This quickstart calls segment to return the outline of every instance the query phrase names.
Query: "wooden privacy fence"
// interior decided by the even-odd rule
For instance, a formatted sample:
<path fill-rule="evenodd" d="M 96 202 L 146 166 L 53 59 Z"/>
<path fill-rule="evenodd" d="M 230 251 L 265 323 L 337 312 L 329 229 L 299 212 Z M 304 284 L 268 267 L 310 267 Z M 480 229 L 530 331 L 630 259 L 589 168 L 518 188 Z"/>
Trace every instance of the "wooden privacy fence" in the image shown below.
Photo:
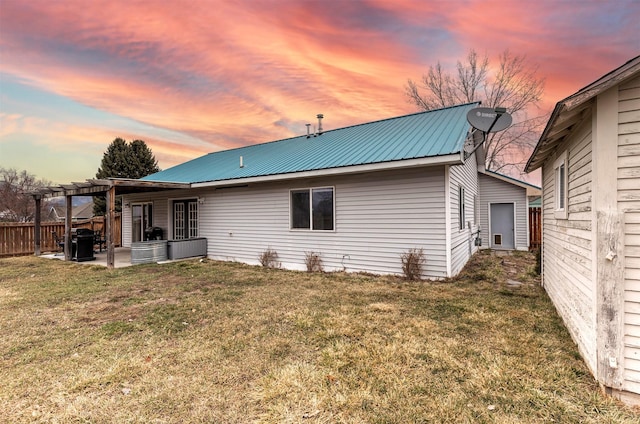
<path fill-rule="evenodd" d="M 35 231 L 33 222 L 26 223 L 4 222 L 0 222 L 0 257 L 24 255 L 34 254 L 35 250 Z M 62 240 L 65 230 L 65 226 L 64 222 L 43 222 L 41 225 L 41 252 L 45 252 L 60 251 L 53 234 L 55 232 Z M 105 221 L 105 217 L 99 216 L 90 219 L 72 222 L 72 228 L 86 228 L 95 231 L 100 231 L 104 238 Z M 121 246 L 122 222 L 120 213 L 115 213 L 114 238 L 114 244 L 116 247 Z"/>
<path fill-rule="evenodd" d="M 542 213 L 541 208 L 537 207 L 538 208 L 529 208 L 529 244 L 530 250 L 535 250 L 539 249 L 541 245 L 542 225 Z"/>

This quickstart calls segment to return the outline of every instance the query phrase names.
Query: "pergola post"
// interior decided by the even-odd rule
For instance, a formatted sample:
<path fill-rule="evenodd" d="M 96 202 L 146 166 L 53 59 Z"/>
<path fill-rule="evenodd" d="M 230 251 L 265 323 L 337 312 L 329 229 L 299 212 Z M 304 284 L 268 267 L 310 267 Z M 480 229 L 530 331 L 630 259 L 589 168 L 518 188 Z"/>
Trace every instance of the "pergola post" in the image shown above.
<path fill-rule="evenodd" d="M 115 265 L 114 232 L 115 222 L 115 186 L 111 185 L 106 192 L 106 209 L 105 236 L 107 251 L 107 269 L 114 269 Z"/>
<path fill-rule="evenodd" d="M 34 239 L 35 247 L 34 251 L 35 256 L 40 256 L 41 252 L 41 195 L 34 195 L 35 205 L 35 212 Z"/>
<path fill-rule="evenodd" d="M 72 226 L 72 195 L 67 194 L 65 193 L 66 202 L 65 221 L 64 251 L 65 261 L 70 261 L 72 258 L 72 238 L 71 234 Z"/>

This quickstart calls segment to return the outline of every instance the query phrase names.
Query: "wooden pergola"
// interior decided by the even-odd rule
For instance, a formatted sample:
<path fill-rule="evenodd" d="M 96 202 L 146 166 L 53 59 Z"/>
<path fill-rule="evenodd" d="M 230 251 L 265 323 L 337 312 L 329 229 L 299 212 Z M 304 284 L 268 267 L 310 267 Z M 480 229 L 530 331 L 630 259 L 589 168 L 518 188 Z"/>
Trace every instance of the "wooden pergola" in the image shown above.
<path fill-rule="evenodd" d="M 66 196 L 65 240 L 71 240 L 72 226 L 72 196 L 91 196 L 106 195 L 106 203 L 105 235 L 107 258 L 107 267 L 113 270 L 115 261 L 115 251 L 113 230 L 115 217 L 115 202 L 116 196 L 124 194 L 191 188 L 189 183 L 182 183 L 146 181 L 134 179 L 110 178 L 108 179 L 91 179 L 84 182 L 76 182 L 55 186 L 46 187 L 31 193 L 35 200 L 36 205 L 35 224 L 35 255 L 39 256 L 41 252 L 41 239 L 40 235 L 41 221 L 41 202 L 42 198 Z M 71 243 L 64 242 L 64 249 L 65 260 L 71 260 Z"/>

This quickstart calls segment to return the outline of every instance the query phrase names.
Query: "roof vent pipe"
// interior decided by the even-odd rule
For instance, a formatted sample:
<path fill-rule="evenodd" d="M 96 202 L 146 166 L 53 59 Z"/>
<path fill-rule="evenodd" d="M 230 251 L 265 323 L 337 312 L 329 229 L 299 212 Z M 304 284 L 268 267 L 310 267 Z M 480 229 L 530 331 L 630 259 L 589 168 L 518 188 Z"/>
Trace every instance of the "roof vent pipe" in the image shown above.
<path fill-rule="evenodd" d="M 319 136 L 323 132 L 322 125 L 323 114 L 319 114 L 317 115 L 318 121 L 318 132 Z"/>
<path fill-rule="evenodd" d="M 243 158 L 243 156 L 240 156 L 239 159 L 239 167 L 242 168 L 244 167 Z"/>
<path fill-rule="evenodd" d="M 307 128 L 307 138 L 310 138 L 311 134 L 310 136 L 310 125 L 312 124 L 308 123 L 306 124 L 305 124 Z"/>

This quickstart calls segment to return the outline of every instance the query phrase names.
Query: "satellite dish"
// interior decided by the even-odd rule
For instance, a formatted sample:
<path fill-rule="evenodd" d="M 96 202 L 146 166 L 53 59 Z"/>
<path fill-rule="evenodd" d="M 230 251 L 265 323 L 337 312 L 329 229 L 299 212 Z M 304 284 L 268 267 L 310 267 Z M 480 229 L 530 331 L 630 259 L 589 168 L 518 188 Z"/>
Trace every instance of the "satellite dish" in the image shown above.
<path fill-rule="evenodd" d="M 470 110 L 467 114 L 467 121 L 475 128 L 485 133 L 503 131 L 511 125 L 512 121 L 512 116 L 503 108 L 497 108 L 479 107 Z"/>

